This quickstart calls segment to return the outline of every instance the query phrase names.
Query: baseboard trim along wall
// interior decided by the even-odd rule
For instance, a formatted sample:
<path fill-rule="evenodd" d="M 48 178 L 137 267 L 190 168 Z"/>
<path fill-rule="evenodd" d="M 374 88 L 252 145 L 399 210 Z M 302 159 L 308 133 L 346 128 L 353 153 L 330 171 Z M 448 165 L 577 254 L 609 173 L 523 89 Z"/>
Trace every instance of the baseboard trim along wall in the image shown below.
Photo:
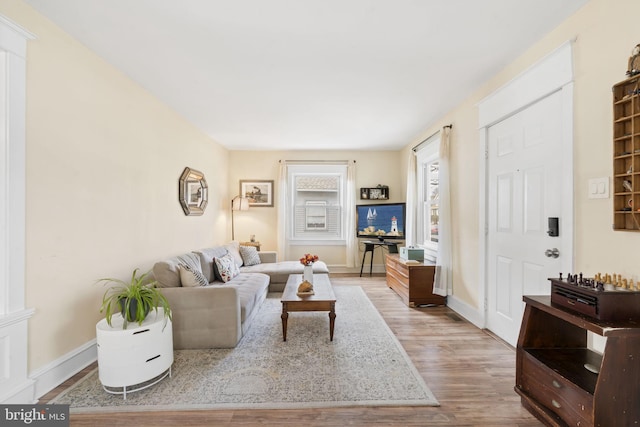
<path fill-rule="evenodd" d="M 458 314 L 463 317 L 468 321 L 480 329 L 484 329 L 485 322 L 484 317 L 478 309 L 471 306 L 467 303 L 457 298 L 453 295 L 447 295 L 447 306 L 453 310 Z"/>
<path fill-rule="evenodd" d="M 92 340 L 41 368 L 31 373 L 30 378 L 34 380 L 36 385 L 35 390 L 35 395 L 36 401 L 45 394 L 53 389 L 89 365 L 97 360 L 97 345 L 95 337 Z"/>

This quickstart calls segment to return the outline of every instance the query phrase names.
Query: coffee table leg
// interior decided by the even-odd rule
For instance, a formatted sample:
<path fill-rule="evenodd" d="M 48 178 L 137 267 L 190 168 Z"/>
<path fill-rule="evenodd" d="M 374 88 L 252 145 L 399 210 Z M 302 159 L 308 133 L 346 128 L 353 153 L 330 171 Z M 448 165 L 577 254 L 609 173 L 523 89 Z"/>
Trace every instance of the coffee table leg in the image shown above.
<path fill-rule="evenodd" d="M 283 341 L 286 341 L 287 331 L 287 322 L 288 316 L 287 303 L 283 302 L 282 314 L 281 314 L 283 333 Z"/>
<path fill-rule="evenodd" d="M 331 311 L 329 312 L 330 326 L 330 341 L 333 341 L 334 329 L 335 320 L 336 316 L 335 311 L 335 303 L 331 303 Z"/>

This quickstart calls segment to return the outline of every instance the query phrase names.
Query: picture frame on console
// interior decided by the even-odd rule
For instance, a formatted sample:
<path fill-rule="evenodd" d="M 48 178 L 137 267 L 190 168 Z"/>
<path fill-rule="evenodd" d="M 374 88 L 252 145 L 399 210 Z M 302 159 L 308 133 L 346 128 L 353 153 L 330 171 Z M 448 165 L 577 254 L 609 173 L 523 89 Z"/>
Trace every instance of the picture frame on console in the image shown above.
<path fill-rule="evenodd" d="M 274 207 L 274 180 L 240 180 L 240 195 L 249 199 L 249 207 Z"/>

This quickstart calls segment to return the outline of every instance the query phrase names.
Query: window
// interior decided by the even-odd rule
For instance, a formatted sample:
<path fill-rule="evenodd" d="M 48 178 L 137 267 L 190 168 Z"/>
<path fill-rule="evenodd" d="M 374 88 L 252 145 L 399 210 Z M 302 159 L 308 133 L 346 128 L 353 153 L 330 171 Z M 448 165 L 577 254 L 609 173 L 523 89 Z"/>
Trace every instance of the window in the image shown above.
<path fill-rule="evenodd" d="M 439 211 L 440 207 L 439 186 L 439 149 L 440 141 L 439 136 L 427 142 L 426 146 L 417 153 L 418 175 L 417 179 L 418 191 L 418 217 L 417 243 L 425 249 L 425 254 L 436 259 L 439 237 Z"/>
<path fill-rule="evenodd" d="M 327 242 L 334 244 L 338 241 L 345 244 L 344 225 L 344 210 L 347 176 L 347 166 L 334 164 L 322 165 L 315 164 L 307 165 L 293 165 L 288 168 L 288 180 L 289 208 L 291 212 L 292 223 L 289 228 L 288 238 L 292 243 Z"/>

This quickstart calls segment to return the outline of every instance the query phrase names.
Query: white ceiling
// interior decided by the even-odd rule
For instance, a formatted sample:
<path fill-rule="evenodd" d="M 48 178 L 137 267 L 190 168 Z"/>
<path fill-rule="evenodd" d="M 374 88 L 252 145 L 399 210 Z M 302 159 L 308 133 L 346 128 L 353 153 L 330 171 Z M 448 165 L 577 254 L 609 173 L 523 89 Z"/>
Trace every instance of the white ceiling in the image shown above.
<path fill-rule="evenodd" d="M 291 150 L 306 149 L 395 150 L 417 139 L 425 130 L 525 50 L 589 0 L 25 0 L 29 4 L 227 148 L 234 150 Z"/>

